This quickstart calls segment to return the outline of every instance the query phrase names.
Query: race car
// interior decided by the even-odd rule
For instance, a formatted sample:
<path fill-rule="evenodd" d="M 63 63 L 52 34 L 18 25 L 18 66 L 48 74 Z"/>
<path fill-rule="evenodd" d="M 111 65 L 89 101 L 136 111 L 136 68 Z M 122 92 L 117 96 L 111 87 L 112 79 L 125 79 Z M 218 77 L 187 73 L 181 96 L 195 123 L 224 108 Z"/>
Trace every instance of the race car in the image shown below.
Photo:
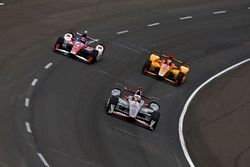
<path fill-rule="evenodd" d="M 59 52 L 68 55 L 72 55 L 78 58 L 84 62 L 91 64 L 97 62 L 101 59 L 105 49 L 103 45 L 98 43 L 99 40 L 97 39 L 92 38 L 88 36 L 89 37 L 82 37 L 82 35 L 83 34 L 79 33 L 68 32 L 64 34 L 64 37 L 60 37 L 58 38 L 54 47 L 54 51 L 57 52 Z"/>
<path fill-rule="evenodd" d="M 173 58 L 173 57 L 158 53 L 154 53 L 150 55 L 150 56 L 146 61 L 142 69 L 142 73 L 144 74 L 148 74 L 154 76 L 156 76 L 170 82 L 175 85 L 178 86 L 180 86 L 185 80 L 190 70 L 190 66 L 185 64 L 181 61 Z M 167 62 L 170 61 L 170 63 Z"/>
<path fill-rule="evenodd" d="M 160 113 L 159 111 L 160 107 L 158 103 L 153 100 L 160 100 L 157 98 L 153 97 L 149 97 L 143 94 L 141 87 L 137 90 L 129 90 L 126 86 L 123 90 L 123 93 L 121 89 L 117 88 L 112 89 L 111 94 L 111 95 L 108 99 L 105 106 L 107 114 L 114 115 L 121 117 L 143 126 L 151 130 L 155 129 L 160 117 Z"/>

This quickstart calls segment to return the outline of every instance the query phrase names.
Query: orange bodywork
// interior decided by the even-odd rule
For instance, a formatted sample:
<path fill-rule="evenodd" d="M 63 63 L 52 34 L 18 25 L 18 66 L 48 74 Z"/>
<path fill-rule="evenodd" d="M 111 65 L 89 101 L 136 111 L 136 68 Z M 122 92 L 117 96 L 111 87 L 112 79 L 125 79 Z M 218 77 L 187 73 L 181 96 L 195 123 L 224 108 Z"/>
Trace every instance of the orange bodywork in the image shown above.
<path fill-rule="evenodd" d="M 175 64 L 174 62 L 169 69 L 170 70 L 176 75 L 178 75 L 179 72 L 183 72 L 185 76 L 186 75 L 187 75 L 189 71 L 190 70 L 188 66 L 184 66 L 184 65 L 179 66 L 179 69 Z M 151 65 L 152 68 L 161 68 L 162 66 L 162 60 L 159 58 L 161 57 L 155 54 L 151 54 L 150 57 L 150 61 L 152 62 Z M 178 61 L 180 60 L 176 60 L 176 59 L 173 61 Z"/>
<path fill-rule="evenodd" d="M 173 63 L 170 65 L 167 64 L 165 59 L 166 57 L 163 55 L 161 56 L 157 54 L 151 54 L 149 58 L 151 64 L 150 65 L 150 69 L 146 71 L 145 72 L 152 75 L 156 75 L 164 78 L 164 79 L 173 83 L 175 83 L 178 76 L 180 72 L 184 74 L 181 75 L 184 75 L 182 81 L 183 82 L 186 78 L 186 77 L 190 70 L 190 67 L 182 62 L 178 60 L 174 59 L 173 58 Z M 172 75 L 171 76 L 171 77 L 168 76 Z"/>

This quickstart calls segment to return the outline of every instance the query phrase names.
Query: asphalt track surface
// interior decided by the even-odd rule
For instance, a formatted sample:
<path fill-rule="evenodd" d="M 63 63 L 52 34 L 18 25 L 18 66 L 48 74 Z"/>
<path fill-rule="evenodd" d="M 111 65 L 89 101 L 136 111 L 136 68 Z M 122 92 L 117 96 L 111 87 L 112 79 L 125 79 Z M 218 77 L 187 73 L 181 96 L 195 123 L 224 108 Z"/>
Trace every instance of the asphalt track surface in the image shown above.
<path fill-rule="evenodd" d="M 250 163 L 249 158 L 250 154 L 249 149 L 250 142 L 249 129 L 249 109 L 250 105 L 249 96 L 250 91 L 248 87 L 250 79 L 248 73 L 250 69 L 250 64 L 247 63 L 225 74 L 221 77 L 213 81 L 200 91 L 196 96 L 189 107 L 184 124 L 185 140 L 191 157 L 195 165 L 206 167 L 212 166 L 217 167 L 223 166 L 232 167 L 247 167 Z"/>
<path fill-rule="evenodd" d="M 91 1 L 61 0 L 51 2 L 47 0 L 39 1 L 23 0 L 19 1 L 11 0 L 0 6 L 0 47 L 1 51 L 0 58 L 0 97 L 1 101 L 0 132 L 0 166 L 6 167 L 47 166 L 63 167 L 96 166 L 188 166 L 179 142 L 178 131 L 178 122 L 182 107 L 192 91 L 209 77 L 227 67 L 249 57 L 250 16 L 249 1 L 243 0 L 238 1 L 226 0 L 209 1 L 205 0 L 199 1 L 191 0 L 187 2 L 158 0 L 152 1 L 107 1 Z M 122 84 L 131 87 L 143 86 L 146 94 L 161 97 L 161 118 L 157 129 L 153 132 L 118 119 L 106 115 L 104 111 L 104 104 L 111 88 L 118 84 Z M 82 30 L 87 28 L 93 37 L 102 39 L 107 48 L 102 61 L 91 66 L 70 58 L 56 54 L 51 51 L 57 36 L 71 29 Z M 180 89 L 146 76 L 141 75 L 140 70 L 150 51 L 157 49 L 174 52 L 176 56 L 192 65 L 192 69 L 186 83 Z M 212 13 L 226 9 L 226 13 L 216 14 Z M 181 20 L 180 18 L 192 15 L 191 19 Z M 128 33 L 117 35 L 117 32 L 128 30 Z M 148 27 L 153 23 L 160 23 L 159 25 Z M 49 62 L 51 66 L 45 67 Z M 37 78 L 37 82 L 32 82 Z"/>

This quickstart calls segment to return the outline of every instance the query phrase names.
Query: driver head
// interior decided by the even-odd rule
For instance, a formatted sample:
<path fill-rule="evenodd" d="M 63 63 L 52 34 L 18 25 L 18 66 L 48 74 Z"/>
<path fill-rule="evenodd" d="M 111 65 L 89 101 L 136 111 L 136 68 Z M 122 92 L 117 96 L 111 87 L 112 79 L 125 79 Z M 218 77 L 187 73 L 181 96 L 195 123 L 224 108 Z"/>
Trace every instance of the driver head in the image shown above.
<path fill-rule="evenodd" d="M 135 101 L 140 102 L 141 100 L 141 96 L 137 94 L 135 94 L 134 97 Z"/>
<path fill-rule="evenodd" d="M 86 42 L 88 40 L 84 37 L 82 37 L 80 39 L 82 42 Z"/>

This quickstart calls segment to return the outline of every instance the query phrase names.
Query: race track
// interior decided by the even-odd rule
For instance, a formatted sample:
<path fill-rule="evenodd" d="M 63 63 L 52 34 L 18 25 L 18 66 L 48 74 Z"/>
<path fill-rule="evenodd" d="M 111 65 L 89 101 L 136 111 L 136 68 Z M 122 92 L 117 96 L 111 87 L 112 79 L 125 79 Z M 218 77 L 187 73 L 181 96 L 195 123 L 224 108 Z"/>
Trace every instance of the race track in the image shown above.
<path fill-rule="evenodd" d="M 11 0 L 0 6 L 0 50 L 0 91 L 1 106 L 0 119 L 0 166 L 7 167 L 19 166 L 23 167 L 46 166 L 57 167 L 108 166 L 120 167 L 135 166 L 165 166 L 178 167 L 189 166 L 185 158 L 179 141 L 178 130 L 178 121 L 183 105 L 194 89 L 208 78 L 225 68 L 249 57 L 250 18 L 249 1 L 217 0 L 210 1 L 206 0 L 174 1 L 157 0 L 153 1 L 145 0 L 130 1 L 106 0 L 81 1 L 71 0 L 56 0 L 52 2 L 48 0 L 23 0 L 19 1 Z M 159 97 L 161 101 L 161 118 L 157 128 L 154 132 L 107 115 L 104 109 L 104 105 L 111 89 L 119 84 L 134 88 L 143 86 L 146 94 Z M 57 37 L 70 29 L 81 30 L 88 29 L 90 35 L 103 40 L 106 47 L 105 55 L 99 63 L 88 65 L 81 62 L 52 52 L 53 45 Z M 176 57 L 189 63 L 192 68 L 186 83 L 179 88 L 143 75 L 140 72 L 143 63 L 152 50 L 160 50 L 170 52 L 174 52 Z"/>
<path fill-rule="evenodd" d="M 249 143 L 249 110 L 250 105 L 249 100 L 249 91 L 248 87 L 250 78 L 247 74 L 250 68 L 249 63 L 250 59 L 245 60 L 237 69 L 235 64 L 232 71 L 225 73 L 220 77 L 207 84 L 194 98 L 189 107 L 185 117 L 184 126 L 184 134 L 187 147 L 190 155 L 195 166 L 200 166 L 207 167 L 211 166 L 218 167 L 222 166 L 233 167 L 245 167 L 249 166 Z"/>

